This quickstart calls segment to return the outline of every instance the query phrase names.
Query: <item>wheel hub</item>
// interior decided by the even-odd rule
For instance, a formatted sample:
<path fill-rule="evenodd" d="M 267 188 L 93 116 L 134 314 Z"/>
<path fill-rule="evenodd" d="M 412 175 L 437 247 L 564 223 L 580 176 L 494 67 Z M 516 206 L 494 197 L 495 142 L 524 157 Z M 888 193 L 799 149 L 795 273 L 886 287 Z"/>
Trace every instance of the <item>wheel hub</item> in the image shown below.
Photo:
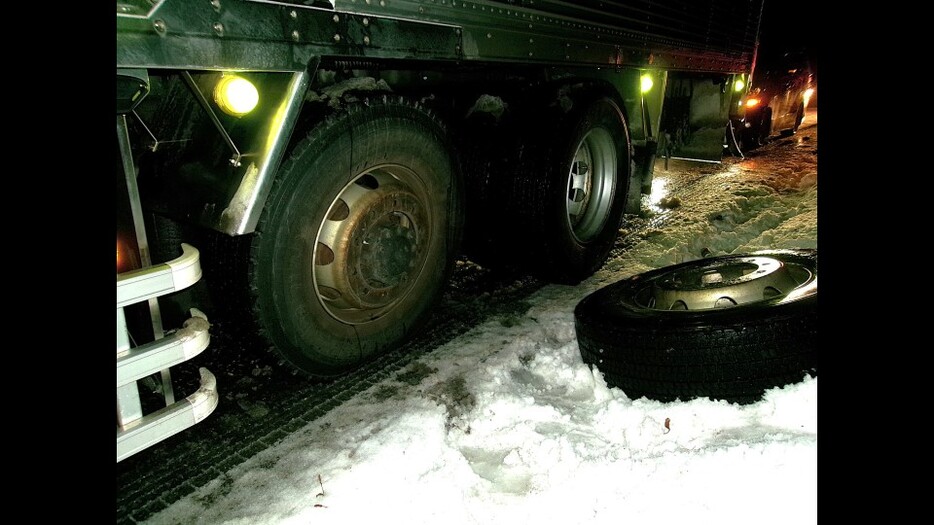
<path fill-rule="evenodd" d="M 683 268 L 664 275 L 653 281 L 642 301 L 646 307 L 661 310 L 700 310 L 732 307 L 787 295 L 813 278 L 811 272 L 800 266 L 785 263 L 772 257 L 751 256 L 727 260 L 718 260 L 706 265 Z"/>
<path fill-rule="evenodd" d="M 402 168 L 386 169 L 371 171 L 346 188 L 332 206 L 328 218 L 322 226 L 316 245 L 314 275 L 317 292 L 331 315 L 344 322 L 359 323 L 378 318 L 407 294 L 425 263 L 429 227 L 426 208 L 410 187 L 394 176 L 394 172 L 410 173 Z"/>
<path fill-rule="evenodd" d="M 408 216 L 395 210 L 380 217 L 367 231 L 359 248 L 360 274 L 372 288 L 393 287 L 405 281 L 408 273 L 415 263 L 414 257 L 417 246 L 415 232 L 408 226 L 412 223 Z"/>
<path fill-rule="evenodd" d="M 581 242 L 588 242 L 601 231 L 611 206 L 617 172 L 615 144 L 612 137 L 605 129 L 595 128 L 586 135 L 577 148 L 568 175 L 566 209 L 568 222 L 573 235 Z"/>

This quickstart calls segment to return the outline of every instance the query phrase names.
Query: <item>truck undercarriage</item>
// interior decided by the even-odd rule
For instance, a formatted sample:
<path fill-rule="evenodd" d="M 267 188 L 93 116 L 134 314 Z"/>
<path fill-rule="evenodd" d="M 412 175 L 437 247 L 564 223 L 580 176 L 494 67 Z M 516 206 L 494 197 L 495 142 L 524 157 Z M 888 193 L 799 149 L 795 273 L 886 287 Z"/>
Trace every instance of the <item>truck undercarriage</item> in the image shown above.
<path fill-rule="evenodd" d="M 641 195 L 649 190 L 656 154 L 715 160 L 722 154 L 727 123 L 736 111 L 755 52 L 761 1 L 672 5 L 658 2 L 459 1 L 405 0 L 315 2 L 135 0 L 117 4 L 118 240 L 136 260 L 129 275 L 118 266 L 118 462 L 121 439 L 142 416 L 132 392 L 145 377 L 159 376 L 167 405 L 174 406 L 168 369 L 179 361 L 168 358 L 121 376 L 121 361 L 173 336 L 161 327 L 159 305 L 185 287 L 180 285 L 137 300 L 149 307 L 141 322 L 122 321 L 121 293 L 139 272 L 170 275 L 178 257 L 199 268 L 204 253 L 207 306 L 180 299 L 183 309 L 233 318 L 291 367 L 313 378 L 340 375 L 407 339 L 425 323 L 461 250 L 485 266 L 512 265 L 560 283 L 576 284 L 605 262 L 624 213 L 639 213 Z M 180 351 L 187 358 L 207 346 L 207 316 L 197 313 L 176 334 L 197 332 L 198 350 Z M 213 378 L 206 370 L 197 406 L 213 408 L 217 401 Z M 148 246 L 156 221 L 169 221 L 180 235 Z"/>

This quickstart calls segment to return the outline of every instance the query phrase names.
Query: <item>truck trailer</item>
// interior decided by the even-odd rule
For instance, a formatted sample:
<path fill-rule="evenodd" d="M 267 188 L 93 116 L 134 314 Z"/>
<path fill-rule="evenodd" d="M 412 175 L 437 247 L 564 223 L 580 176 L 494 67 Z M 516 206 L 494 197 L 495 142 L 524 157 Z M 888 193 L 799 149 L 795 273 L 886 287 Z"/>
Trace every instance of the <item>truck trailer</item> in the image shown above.
<path fill-rule="evenodd" d="M 657 157 L 719 162 L 737 120 L 755 61 L 763 0 L 634 0 L 630 1 L 484 0 L 118 0 L 116 21 L 118 461 L 200 422 L 217 407 L 219 386 L 209 370 L 201 370 L 201 388 L 176 402 L 169 370 L 208 349 L 211 319 L 235 319 L 289 367 L 313 379 L 337 376 L 405 342 L 425 324 L 462 254 L 482 266 L 516 268 L 555 283 L 576 284 L 604 265 L 626 214 L 640 214 L 643 195 L 650 193 Z M 150 413 L 139 392 L 155 388 L 165 399 Z"/>

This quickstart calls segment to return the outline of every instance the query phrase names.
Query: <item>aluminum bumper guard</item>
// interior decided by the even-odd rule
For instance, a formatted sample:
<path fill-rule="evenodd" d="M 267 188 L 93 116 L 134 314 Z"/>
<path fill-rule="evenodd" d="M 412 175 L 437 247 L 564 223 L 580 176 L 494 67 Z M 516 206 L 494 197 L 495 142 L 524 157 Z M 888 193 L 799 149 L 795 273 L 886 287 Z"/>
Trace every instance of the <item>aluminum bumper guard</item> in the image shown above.
<path fill-rule="evenodd" d="M 205 315 L 194 308 L 191 316 L 179 330 L 144 345 L 131 347 L 123 308 L 186 288 L 196 283 L 202 277 L 198 250 L 187 244 L 182 244 L 183 255 L 166 263 L 117 275 L 117 462 L 204 420 L 216 408 L 219 398 L 214 375 L 208 369 L 200 368 L 200 389 L 187 397 L 149 414 L 143 414 L 139 394 L 138 380 L 199 355 L 210 344 L 209 324 Z"/>

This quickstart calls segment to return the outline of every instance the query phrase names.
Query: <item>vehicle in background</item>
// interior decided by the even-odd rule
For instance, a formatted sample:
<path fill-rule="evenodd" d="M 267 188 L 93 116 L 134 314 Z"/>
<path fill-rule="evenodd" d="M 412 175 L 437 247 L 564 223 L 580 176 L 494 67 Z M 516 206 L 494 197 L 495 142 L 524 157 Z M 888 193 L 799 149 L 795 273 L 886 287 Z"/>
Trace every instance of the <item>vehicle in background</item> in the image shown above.
<path fill-rule="evenodd" d="M 807 55 L 803 49 L 772 54 L 760 54 L 757 58 L 750 89 L 744 100 L 745 114 L 742 120 L 736 128 L 739 132 L 740 149 L 747 150 L 763 145 L 774 135 L 788 136 L 794 134 L 802 123 L 810 99 L 814 92 L 814 83 L 811 65 Z"/>

